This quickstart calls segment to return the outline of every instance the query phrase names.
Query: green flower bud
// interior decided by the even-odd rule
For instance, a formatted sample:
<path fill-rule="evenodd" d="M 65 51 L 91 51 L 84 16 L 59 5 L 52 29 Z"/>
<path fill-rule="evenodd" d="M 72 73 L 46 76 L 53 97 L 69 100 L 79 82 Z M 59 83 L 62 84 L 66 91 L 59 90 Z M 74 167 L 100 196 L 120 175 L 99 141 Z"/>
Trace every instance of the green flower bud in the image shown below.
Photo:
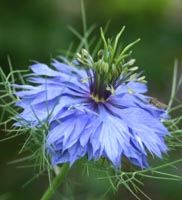
<path fill-rule="evenodd" d="M 145 80 L 146 77 L 144 76 L 140 77 L 136 80 L 140 82 L 144 80 Z"/>
<path fill-rule="evenodd" d="M 127 69 L 132 72 L 138 70 L 138 66 L 134 66 L 134 67 Z"/>
<path fill-rule="evenodd" d="M 136 78 L 138 74 L 136 73 L 132 74 L 129 78 L 129 81 L 132 80 Z"/>
<path fill-rule="evenodd" d="M 108 73 L 109 69 L 109 65 L 106 61 L 104 64 L 103 62 L 103 71 L 106 73 Z"/>
<path fill-rule="evenodd" d="M 114 76 L 118 76 L 118 70 L 115 64 L 113 62 L 111 69 L 111 71 Z"/>
<path fill-rule="evenodd" d="M 131 59 L 127 64 L 130 66 L 132 66 L 136 61 L 136 59 Z"/>
<path fill-rule="evenodd" d="M 121 70 L 121 73 L 124 77 L 127 73 L 128 75 L 128 68 L 123 68 L 125 69 Z"/>
<path fill-rule="evenodd" d="M 99 60 L 100 59 L 102 58 L 104 53 L 103 49 L 100 49 L 97 54 Z"/>

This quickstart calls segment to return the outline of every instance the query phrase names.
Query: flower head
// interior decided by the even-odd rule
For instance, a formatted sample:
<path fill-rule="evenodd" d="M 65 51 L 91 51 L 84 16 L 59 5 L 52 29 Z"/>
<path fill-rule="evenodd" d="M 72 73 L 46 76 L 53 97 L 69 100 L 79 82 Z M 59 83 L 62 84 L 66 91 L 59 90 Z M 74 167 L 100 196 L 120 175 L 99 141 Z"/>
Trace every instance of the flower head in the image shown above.
<path fill-rule="evenodd" d="M 142 168 L 148 167 L 147 156 L 148 151 L 158 157 L 162 158 L 162 153 L 166 153 L 167 149 L 163 138 L 168 134 L 168 131 L 161 121 L 163 119 L 167 117 L 164 109 L 158 108 L 150 103 L 150 97 L 144 95 L 147 91 L 146 83 L 143 76 L 135 71 L 139 68 L 134 66 L 135 60 L 130 58 L 131 54 L 128 50 L 135 42 L 129 45 L 120 53 L 118 53 L 118 41 L 124 29 L 123 28 L 112 43 L 109 39 L 107 43 L 102 30 L 101 34 L 104 44 L 104 48 L 98 52 L 98 59 L 93 59 L 87 50 L 83 49 L 81 53 L 77 55 L 77 59 L 72 62 L 63 63 L 53 59 L 52 65 L 54 69 L 49 68 L 46 64 L 36 63 L 30 67 L 33 73 L 28 75 L 27 79 L 32 85 L 13 85 L 22 90 L 15 93 L 21 100 L 16 104 L 23 109 L 22 113 L 16 117 L 18 120 L 15 126 L 41 126 L 41 122 L 46 122 L 49 126 L 46 145 L 47 151 L 51 156 L 52 165 L 66 162 L 70 162 L 71 166 L 77 160 L 87 155 L 89 160 L 97 160 L 102 157 L 108 159 L 116 169 L 121 168 L 121 159 L 124 155 L 131 163 Z"/>

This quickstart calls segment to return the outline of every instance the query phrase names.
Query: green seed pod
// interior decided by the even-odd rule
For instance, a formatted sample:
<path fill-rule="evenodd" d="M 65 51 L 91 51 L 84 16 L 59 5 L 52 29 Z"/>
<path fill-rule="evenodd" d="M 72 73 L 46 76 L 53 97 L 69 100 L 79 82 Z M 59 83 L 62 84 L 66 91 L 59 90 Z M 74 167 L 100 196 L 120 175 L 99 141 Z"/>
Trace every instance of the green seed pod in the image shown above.
<path fill-rule="evenodd" d="M 113 62 L 111 69 L 111 71 L 114 76 L 118 76 L 119 72 L 118 74 L 118 70 L 115 64 Z"/>
<path fill-rule="evenodd" d="M 105 63 L 101 58 L 99 61 L 98 59 L 97 65 L 97 69 L 98 73 L 103 73 L 104 69 L 104 65 Z"/>
<path fill-rule="evenodd" d="M 106 73 L 108 73 L 109 69 L 109 65 L 106 61 L 103 65 L 103 71 Z"/>

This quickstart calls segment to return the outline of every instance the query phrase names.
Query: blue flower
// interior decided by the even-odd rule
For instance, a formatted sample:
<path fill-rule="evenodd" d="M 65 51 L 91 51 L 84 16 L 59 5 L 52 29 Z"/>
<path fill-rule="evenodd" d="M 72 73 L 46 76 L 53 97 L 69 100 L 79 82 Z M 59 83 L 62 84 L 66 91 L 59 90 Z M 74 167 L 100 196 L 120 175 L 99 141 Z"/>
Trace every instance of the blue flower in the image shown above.
<path fill-rule="evenodd" d="M 41 63 L 36 63 L 30 67 L 33 73 L 28 75 L 27 79 L 31 85 L 13 85 L 22 90 L 15 93 L 21 100 L 15 104 L 24 110 L 17 117 L 17 121 L 16 126 L 41 126 L 41 122 L 46 122 L 49 127 L 46 145 L 47 151 L 51 158 L 52 165 L 68 162 L 72 165 L 77 160 L 85 156 L 96 161 L 101 158 L 106 158 L 112 163 L 115 169 L 120 169 L 122 157 L 126 158 L 133 164 L 143 168 L 149 167 L 147 160 L 147 156 L 148 152 L 162 159 L 162 153 L 166 153 L 167 149 L 164 139 L 168 132 L 161 120 L 168 117 L 164 109 L 158 108 L 150 103 L 150 97 L 143 94 L 147 92 L 147 87 L 143 77 L 132 72 L 136 70 L 136 67 L 131 67 L 134 63 L 133 59 L 126 60 L 119 55 L 120 59 L 113 59 L 113 54 L 109 54 L 111 46 L 106 50 L 102 50 L 96 62 L 86 50 L 82 50 L 81 54 L 78 54 L 77 60 L 72 63 L 63 63 L 53 59 L 52 65 L 54 69 L 50 68 L 46 65 Z"/>

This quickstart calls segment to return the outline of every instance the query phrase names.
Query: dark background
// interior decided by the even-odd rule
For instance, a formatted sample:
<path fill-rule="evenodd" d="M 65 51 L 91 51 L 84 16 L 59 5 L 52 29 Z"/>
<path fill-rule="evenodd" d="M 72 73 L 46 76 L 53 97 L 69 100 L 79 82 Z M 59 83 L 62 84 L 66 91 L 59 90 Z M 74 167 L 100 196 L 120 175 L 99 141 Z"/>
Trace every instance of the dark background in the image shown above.
<path fill-rule="evenodd" d="M 181 67 L 182 49 L 182 0 L 94 0 L 87 0 L 85 3 L 88 25 L 97 24 L 99 34 L 99 26 L 105 26 L 110 19 L 111 21 L 107 34 L 108 38 L 118 33 L 123 25 L 127 26 L 122 39 L 124 44 L 131 42 L 138 38 L 142 39 L 140 43 L 135 46 L 133 55 L 137 59 L 137 63 L 144 72 L 148 80 L 149 94 L 157 97 L 162 101 L 167 103 L 169 99 L 174 61 L 177 58 Z M 62 50 L 66 50 L 71 42 L 78 43 L 77 39 L 67 28 L 68 24 L 74 27 L 82 33 L 82 26 L 80 4 L 79 0 L 18 0 L 0 0 L 0 65 L 4 71 L 8 72 L 9 68 L 6 56 L 10 56 L 14 69 L 26 69 L 31 64 L 30 60 L 36 60 L 41 62 L 50 63 L 50 58 L 57 55 Z M 32 200 L 40 199 L 41 195 L 47 187 L 48 181 L 46 176 L 42 176 L 29 184 L 26 188 L 21 188 L 36 172 L 32 169 L 19 169 L 19 164 L 9 165 L 7 163 L 16 159 L 22 143 L 22 138 L 18 138 L 6 142 L 0 143 L 0 200 Z M 79 165 L 72 170 L 69 176 L 69 180 L 60 189 L 61 194 L 57 194 L 53 199 L 84 200 L 102 200 L 116 199 L 131 200 L 135 199 L 123 188 L 115 194 L 111 192 L 102 197 L 108 186 L 106 182 L 97 180 L 94 176 L 88 177 L 81 174 L 81 168 Z M 144 191 L 155 200 L 178 200 L 182 199 L 182 182 L 176 182 L 158 181 L 154 180 L 152 181 L 145 181 Z M 1 130 L 0 138 L 5 138 L 5 133 Z"/>

